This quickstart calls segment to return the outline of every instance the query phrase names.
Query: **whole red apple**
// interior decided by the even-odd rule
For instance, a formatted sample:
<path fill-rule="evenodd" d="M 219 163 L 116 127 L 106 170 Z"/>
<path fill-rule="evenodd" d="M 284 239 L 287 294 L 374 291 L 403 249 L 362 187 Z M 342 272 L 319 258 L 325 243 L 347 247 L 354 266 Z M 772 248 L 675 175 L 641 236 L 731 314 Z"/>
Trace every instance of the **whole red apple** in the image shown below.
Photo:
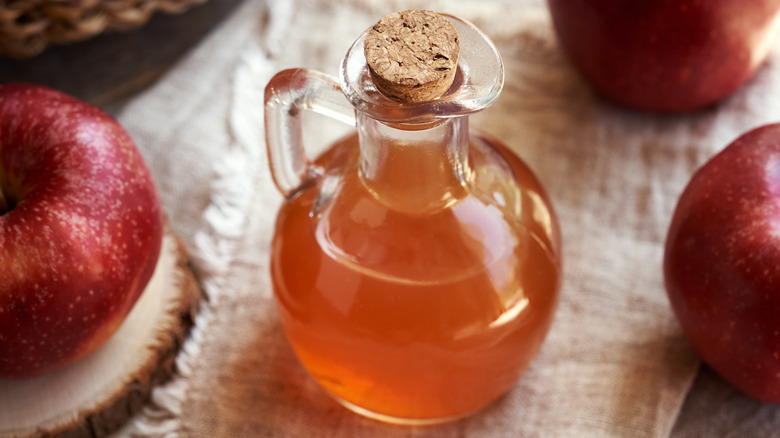
<path fill-rule="evenodd" d="M 739 89 L 755 72 L 765 58 L 774 40 L 780 0 L 547 0 L 559 42 L 573 64 L 596 91 L 617 102 L 638 109 L 665 112 L 689 111 L 712 105 Z"/>
<path fill-rule="evenodd" d="M 162 244 L 163 220 L 160 202 L 152 176 L 131 138 L 115 120 L 95 107 L 51 89 L 29 84 L 0 84 L 0 378 L 26 378 L 38 376 L 77 360 L 103 344 L 118 328 L 144 289 L 154 270 Z"/>
<path fill-rule="evenodd" d="M 760 400 L 780 403 L 780 123 L 758 128 L 741 136 L 697 171 L 681 195 L 672 220 L 665 247 L 664 268 L 666 288 L 673 309 L 686 335 L 703 360 L 725 379 L 746 393 Z"/>

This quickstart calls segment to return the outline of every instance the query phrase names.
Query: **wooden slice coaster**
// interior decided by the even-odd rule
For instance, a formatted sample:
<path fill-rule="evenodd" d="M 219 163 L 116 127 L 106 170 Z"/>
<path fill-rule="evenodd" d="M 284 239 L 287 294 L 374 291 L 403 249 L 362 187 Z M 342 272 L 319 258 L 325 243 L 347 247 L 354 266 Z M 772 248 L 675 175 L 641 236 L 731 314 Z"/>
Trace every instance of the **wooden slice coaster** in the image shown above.
<path fill-rule="evenodd" d="M 0 437 L 66 436 L 71 437 L 102 437 L 119 428 L 147 402 L 153 388 L 171 377 L 174 369 L 175 358 L 191 327 L 202 293 L 189 265 L 186 249 L 178 237 L 167 228 L 162 249 L 155 272 L 146 289 L 121 327 L 109 341 L 98 350 L 78 362 L 36 379 L 16 381 L 0 380 Z"/>

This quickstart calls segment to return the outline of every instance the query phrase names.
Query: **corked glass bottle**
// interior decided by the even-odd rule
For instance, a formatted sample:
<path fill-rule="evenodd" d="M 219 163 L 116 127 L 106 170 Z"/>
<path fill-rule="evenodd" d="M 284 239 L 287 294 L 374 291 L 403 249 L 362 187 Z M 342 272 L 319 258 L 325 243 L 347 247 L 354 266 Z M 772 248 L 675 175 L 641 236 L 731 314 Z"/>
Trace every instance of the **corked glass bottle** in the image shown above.
<path fill-rule="evenodd" d="M 537 353 L 551 325 L 561 282 L 561 244 L 557 220 L 545 191 L 527 166 L 500 142 L 468 129 L 468 116 L 493 104 L 503 86 L 503 68 L 497 49 L 487 37 L 467 21 L 426 11 L 406 11 L 387 16 L 356 40 L 343 60 L 340 81 L 304 68 L 277 73 L 266 88 L 266 136 L 273 177 L 285 200 L 278 214 L 271 255 L 271 271 L 281 323 L 295 354 L 312 377 L 347 408 L 376 419 L 403 424 L 428 424 L 455 419 L 482 408 L 511 388 Z M 314 161 L 307 160 L 301 142 L 301 110 L 311 110 L 357 125 L 357 133 L 333 145 Z"/>

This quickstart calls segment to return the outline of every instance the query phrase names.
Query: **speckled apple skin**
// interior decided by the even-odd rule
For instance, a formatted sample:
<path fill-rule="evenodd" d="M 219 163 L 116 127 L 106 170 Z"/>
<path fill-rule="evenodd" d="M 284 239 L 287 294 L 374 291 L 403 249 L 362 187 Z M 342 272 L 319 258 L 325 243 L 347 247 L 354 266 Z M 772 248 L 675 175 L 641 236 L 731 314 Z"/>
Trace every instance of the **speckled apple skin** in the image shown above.
<path fill-rule="evenodd" d="M 696 110 L 710 106 L 735 92 L 753 76 L 773 45 L 780 0 L 547 0 L 560 45 L 578 71 L 595 90 L 615 102 L 638 109 L 661 112 L 679 112 Z"/>
<path fill-rule="evenodd" d="M 714 370 L 736 387 L 759 400 L 780 403 L 780 123 L 757 128 L 741 136 L 697 171 L 679 199 L 667 237 L 664 260 L 665 282 L 671 305 L 686 335 L 703 360 Z"/>
<path fill-rule="evenodd" d="M 29 84 L 0 84 L 0 188 L 13 207 L 0 216 L 0 378 L 12 379 L 36 377 L 78 360 L 103 344 L 119 327 L 152 276 L 161 248 L 163 232 L 163 217 L 159 197 L 150 171 L 129 135 L 113 118 L 91 105 L 51 89 Z"/>

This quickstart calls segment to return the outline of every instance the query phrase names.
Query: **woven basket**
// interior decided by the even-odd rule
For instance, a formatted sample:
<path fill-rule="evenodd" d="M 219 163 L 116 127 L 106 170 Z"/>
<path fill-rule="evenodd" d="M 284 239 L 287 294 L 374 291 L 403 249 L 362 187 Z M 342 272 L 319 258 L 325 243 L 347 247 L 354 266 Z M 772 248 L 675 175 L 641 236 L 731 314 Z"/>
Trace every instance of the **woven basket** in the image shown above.
<path fill-rule="evenodd" d="M 107 30 L 127 30 L 137 27 L 146 22 L 153 13 L 157 11 L 172 13 L 182 12 L 192 5 L 205 2 L 207 0 L 0 0 L 0 56 L 23 57 L 30 57 L 39 53 L 50 43 L 67 43 L 86 39 Z"/>

